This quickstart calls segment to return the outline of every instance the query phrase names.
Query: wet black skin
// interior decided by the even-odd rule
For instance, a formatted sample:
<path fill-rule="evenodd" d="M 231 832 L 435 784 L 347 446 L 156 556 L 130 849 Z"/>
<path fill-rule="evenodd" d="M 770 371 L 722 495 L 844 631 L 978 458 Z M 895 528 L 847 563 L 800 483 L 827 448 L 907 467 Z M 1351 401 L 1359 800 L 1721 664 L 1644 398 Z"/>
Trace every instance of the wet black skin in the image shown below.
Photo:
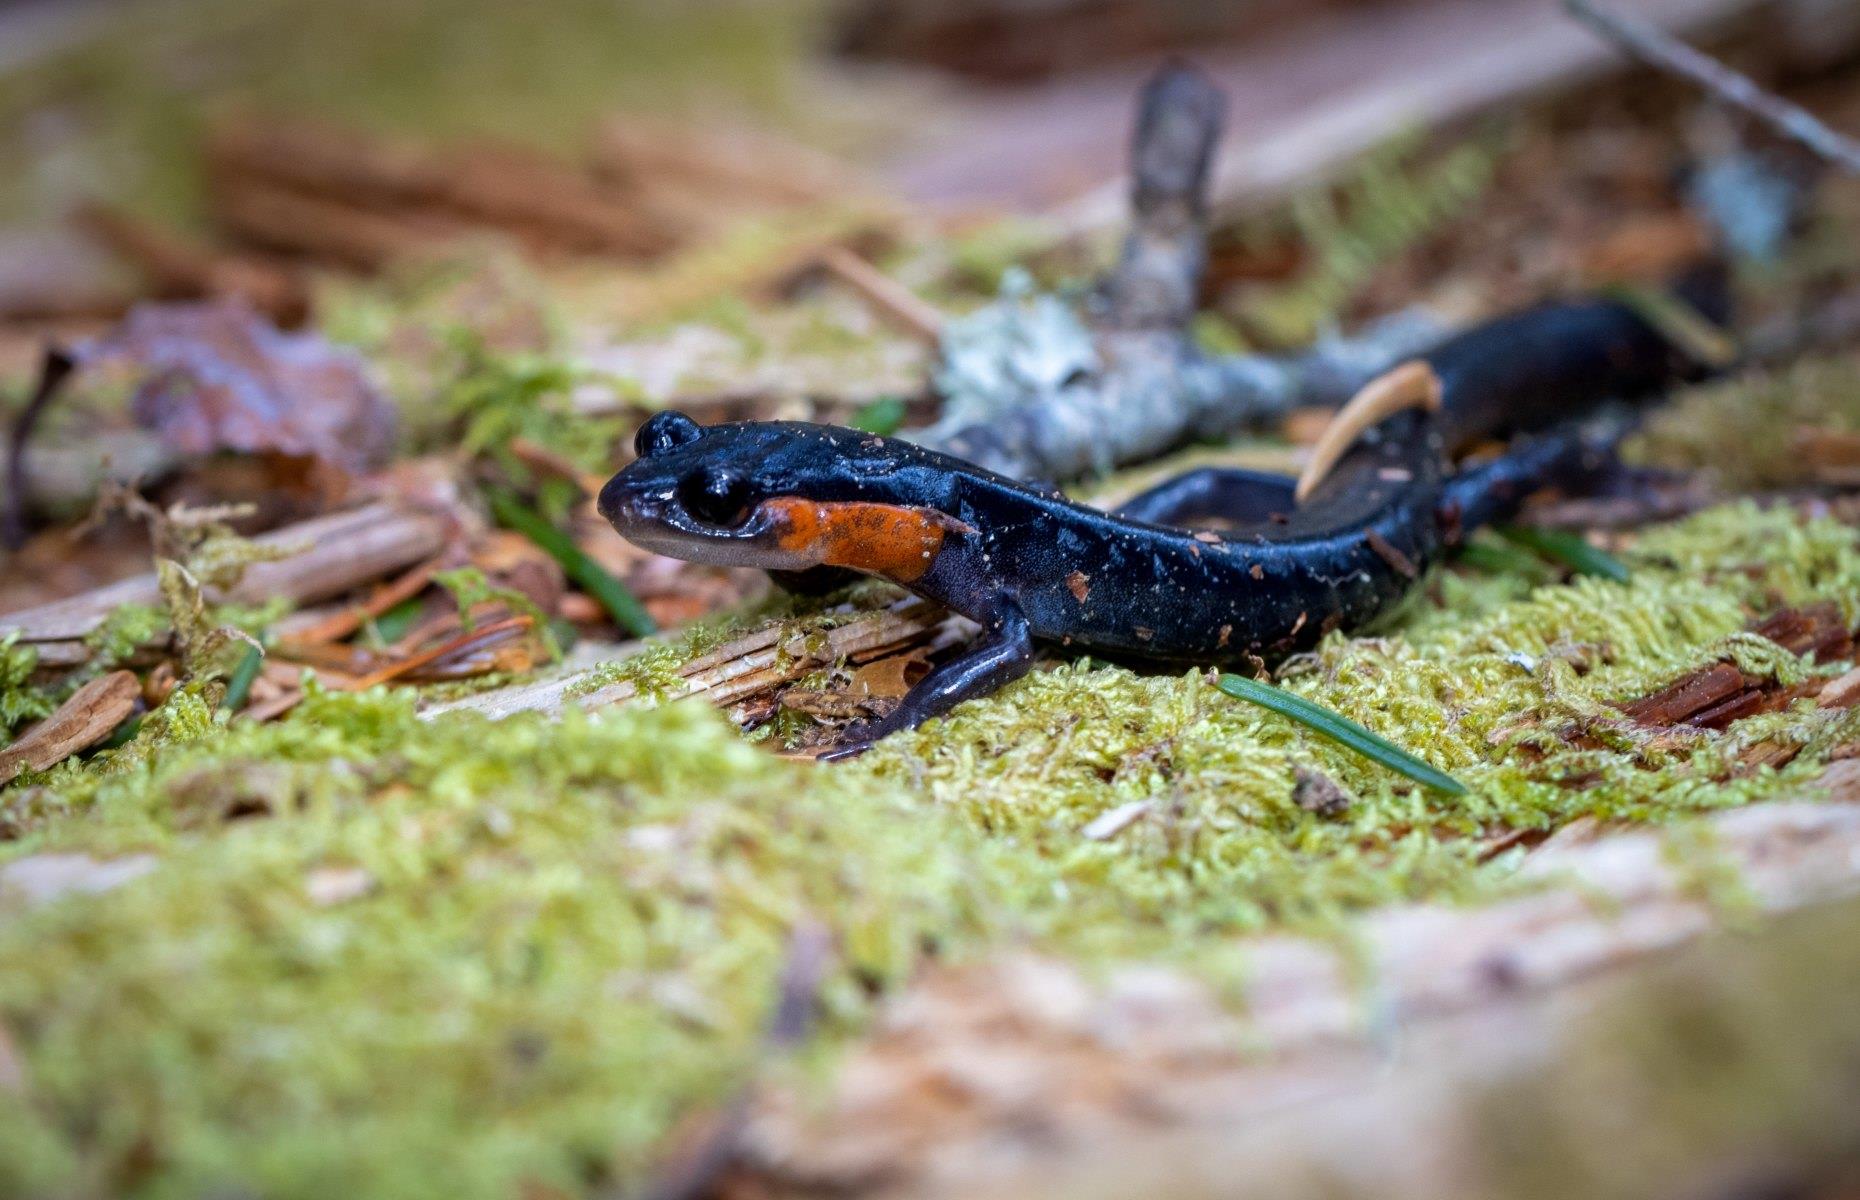
<path fill-rule="evenodd" d="M 838 427 L 786 422 L 750 422 L 701 427 L 680 413 L 660 413 L 637 435 L 638 458 L 604 487 L 599 508 L 620 533 L 647 549 L 695 561 L 797 572 L 813 565 L 775 547 L 760 503 L 773 498 L 868 502 L 933 509 L 955 520 L 927 572 L 905 586 L 982 624 L 985 634 L 966 654 L 935 669 L 889 716 L 858 729 L 842 756 L 997 688 L 1028 670 L 1039 642 L 1170 662 L 1243 663 L 1307 649 L 1332 628 L 1354 629 L 1391 607 L 1465 530 L 1507 515 L 1526 494 L 1550 483 L 1568 484 L 1598 458 L 1574 423 L 1605 401 L 1648 395 L 1690 371 L 1666 340 L 1623 304 L 1591 301 L 1543 307 L 1494 321 L 1445 342 L 1425 356 L 1443 382 L 1444 412 L 1400 414 L 1366 434 L 1304 505 L 1294 505 L 1290 479 L 1237 470 L 1202 470 L 1172 479 L 1110 514 L 910 444 Z M 1530 432 L 1494 461 L 1454 473 L 1449 455 L 1476 441 Z"/>

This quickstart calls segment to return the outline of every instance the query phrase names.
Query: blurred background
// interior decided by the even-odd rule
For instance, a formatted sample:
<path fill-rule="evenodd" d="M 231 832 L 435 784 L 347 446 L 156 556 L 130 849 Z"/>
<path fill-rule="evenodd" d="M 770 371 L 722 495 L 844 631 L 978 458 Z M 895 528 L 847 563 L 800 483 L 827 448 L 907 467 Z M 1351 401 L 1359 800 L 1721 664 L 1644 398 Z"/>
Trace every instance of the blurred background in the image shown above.
<path fill-rule="evenodd" d="M 1415 321 L 1428 337 L 1546 297 L 1598 290 L 1645 296 L 1708 257 L 1730 268 L 1738 334 L 1758 365 L 1805 364 L 1797 374 L 1744 376 L 1656 419 L 1631 451 L 1678 481 L 1627 516 L 1604 507 L 1562 514 L 1575 541 L 1625 553 L 1641 525 L 1762 492 L 1766 512 L 1860 522 L 1860 181 L 1689 84 L 1638 64 L 1553 0 L 0 0 L 0 407 L 17 459 L 0 550 L 0 613 L 20 613 L 37 707 L 5 710 L 4 738 L 54 710 L 81 678 L 135 670 L 134 717 L 111 720 L 85 748 L 172 698 L 220 683 L 247 646 L 186 645 L 184 605 L 145 578 L 135 596 L 154 623 L 125 633 L 111 622 L 132 607 L 103 588 L 149 569 L 150 542 L 210 583 L 229 533 L 317 532 L 293 591 L 215 594 L 214 619 L 263 643 L 233 704 L 242 730 L 288 722 L 306 697 L 401 687 L 422 703 L 595 667 L 639 650 L 638 637 L 701 619 L 761 621 L 762 574 L 681 564 L 627 545 L 588 501 L 651 412 L 677 405 L 702 419 L 829 419 L 883 432 L 922 427 L 1010 351 L 1060 379 L 1089 332 L 1073 314 L 1129 227 L 1128 153 L 1138 92 L 1161 62 L 1186 58 L 1228 100 L 1214 161 L 1207 265 L 1187 338 L 1206 353 L 1285 356 L 1315 345 L 1355 346 L 1386 321 Z M 1494 1152 L 1526 1181 L 1504 1195 L 1854 1196 L 1851 953 L 1788 967 L 1738 951 L 1746 979 L 1707 954 L 1618 1043 L 1596 1041 L 1524 1116 L 1468 1124 L 1462 1082 L 1535 1054 L 1534 1025 L 1441 1034 L 1432 1108 L 1413 1104 L 1378 1043 L 1341 1067 L 1313 1049 L 1306 1075 L 1246 1076 L 1233 1110 L 1287 1108 L 1311 1086 L 1370 1094 L 1386 1138 L 1359 1157 L 1346 1112 L 1318 1108 L 1287 1157 L 1406 1171 L 1416 1197 L 1431 1191 L 1436 1146 Z M 854 1194 L 870 1159 L 1037 1164 L 1053 1128 L 1080 1144 L 1148 1132 L 1205 1096 L 1171 1085 L 1231 1030 L 1145 975 L 1119 1001 L 1117 1028 L 1182 1033 L 1148 1060 L 1077 1050 L 1069 982 L 1019 960 L 927 1012 L 951 1034 L 919 1045 L 902 1034 L 857 1120 L 795 1136 L 794 1174 Z M 1255 770 L 1253 809 L 1204 779 L 1187 841 L 1247 823 L 1261 838 L 1212 867 L 1179 846 L 1171 823 L 1146 860 L 1161 878 L 1188 878 L 1209 938 L 1304 927 L 1408 892 L 1338 883 L 1312 865 L 1405 862 L 1426 899 L 1463 898 L 1408 859 L 1412 797 L 1389 791 L 1357 826 L 1331 821 Z M 640 1178 L 687 1120 L 733 1093 L 781 939 L 764 936 L 753 956 L 721 933 L 697 956 L 706 986 L 738 1007 L 718 1026 L 675 973 L 688 945 L 676 939 L 626 965 L 675 989 L 637 1001 L 681 1053 L 717 1055 L 697 1081 L 636 1068 L 631 1049 L 586 1086 L 600 1104 L 639 1093 L 645 1113 L 626 1126 L 623 1154 L 568 1119 L 537 1123 L 539 1152 L 573 1187 L 524 1183 L 535 1198 Z M 55 1116 L 85 1139 L 100 1127 L 97 1175 L 164 1184 L 158 1087 L 123 1089 L 119 1059 L 218 1079 L 220 1039 L 250 1033 L 238 974 L 197 1035 L 137 1039 L 111 994 L 82 1009 L 80 1033 L 21 1040 L 41 1075 L 63 1088 Z M 1837 128 L 1860 135 L 1860 0 L 1618 0 L 1615 6 L 1719 57 Z M 1665 678 L 1683 668 L 1730 673 L 1738 713 L 1775 719 L 1773 739 L 1754 736 L 1707 790 L 1675 749 L 1658 798 L 1676 811 L 1740 804 L 1797 756 L 1846 763 L 1860 742 L 1806 752 L 1780 722 L 1811 693 L 1792 676 L 1729 669 L 1717 634 L 1674 634 L 1635 686 L 1675 740 L 1706 702 Z M 400 1130 L 424 1130 L 430 1162 L 502 1120 L 524 1063 L 544 1057 L 518 1021 L 484 1017 L 481 1061 L 435 1041 L 359 1178 L 401 1179 Z M 867 713 L 871 696 L 893 703 L 950 645 L 930 623 L 851 672 L 763 667 L 775 681 L 731 694 L 729 715 L 804 752 Z M 1687 1190 L 1660 1173 L 1709 1151 L 1772 1088 L 1807 1152 L 1777 1154 L 1792 1190 Z M 292 1138 L 309 1111 L 369 1114 L 313 1035 L 253 1071 L 284 1081 L 270 1108 L 236 1099 L 195 1123 Z M 1550 588 L 1611 614 L 1617 598 L 1567 565 L 1489 547 L 1483 567 L 1466 560 L 1422 601 L 1444 611 L 1523 603 Z M 1831 629 L 1844 671 L 1854 654 L 1842 576 L 1778 566 L 1801 597 L 1724 602 L 1801 653 Z M 1401 1002 L 1428 1011 L 1430 963 L 1451 960 L 1469 1026 L 1509 1001 L 1530 958 L 1458 959 L 1459 927 L 1433 926 Z M 1466 871 L 1544 842 L 1556 818 L 1527 808 L 1454 826 Z M 1240 443 L 1221 462 L 1296 471 L 1331 415 L 1312 406 Z M 1108 863 L 1115 847 L 1048 815 L 1000 834 L 1030 859 Z M 1079 777 L 1157 786 L 1158 809 L 1180 805 L 1167 738 L 1114 770 L 1084 738 Z M 1277 1010 L 1299 1024 L 1316 1007 L 1361 1031 L 1350 988 L 1296 960 Z M 368 894 L 368 874 L 319 875 L 297 903 L 306 946 L 354 910 L 325 910 Z M 199 785 L 214 830 L 290 812 L 260 781 Z M 294 991 L 278 1025 L 369 1017 L 401 976 L 361 975 L 349 1008 Z M 138 953 L 177 963 L 156 936 L 92 937 L 76 918 L 63 927 L 144 995 Z M 9 852 L 83 811 L 47 791 L 0 810 Z M 30 1014 L 44 1029 L 102 970 L 78 953 L 54 961 Z M 1622 1123 L 1680 1111 L 1671 1095 L 1724 1085 L 1697 1119 L 1658 1127 L 1641 1158 L 1616 1154 Z M 1729 541 L 1724 574 L 1766 589 L 1757 551 L 1808 556 L 1801 533 Z M 1841 920 L 1794 926 L 1791 965 L 1854 944 Z M 617 852 L 683 862 L 669 823 L 620 829 Z M 535 1028 L 613 1001 L 613 978 L 591 972 Z M 271 971 L 271 938 L 234 902 L 212 909 Z M 1256 1146 L 1180 1195 L 1219 1194 L 1276 1148 Z M 1568 740 L 1557 754 L 1615 754 L 1612 778 L 1640 778 L 1634 745 Z M 415 954 L 478 971 L 469 931 Z M 83 379 L 33 407 L 35 382 L 82 358 Z M 1723 982 L 1723 1003 L 1686 1024 L 1698 977 Z M 1556 780 L 1575 808 L 1602 774 L 1573 766 Z M 172 944 L 193 946 L 196 910 L 162 910 Z M 1663 907 L 1647 945 L 1705 924 Z M 842 978 L 834 996 L 875 1004 L 880 977 Z M 1570 651 L 1570 679 L 1610 658 L 1606 643 Z M 537 1002 L 527 966 L 511 969 L 513 1012 Z M 600 921 L 561 960 L 613 950 Z M 1705 868 L 1668 890 L 1688 900 L 1721 885 Z M 1012 1072 L 1034 1041 L 1065 1070 Z M 1705 353 L 1724 332 L 1667 314 Z M 1580 952 L 1541 968 L 1552 983 L 1587 969 Z M 1167 1153 L 1120 1194 L 1154 1194 Z M 643 873 L 624 903 L 677 890 Z M 134 1121 L 91 1116 L 133 1091 Z M 1645 1088 L 1609 1073 L 1639 1054 Z M 425 1028 L 418 989 L 405 991 L 409 1029 Z M 146 988 L 160 1030 L 185 1026 Z M 835 860 L 796 869 L 807 880 L 837 879 Z M 1537 945 L 1531 913 L 1503 947 Z M 127 1029 L 107 1054 L 84 1029 Z M 20 934 L 0 962 L 37 963 Z M 1644 569 L 1713 574 L 1689 558 Z M 975 1063 L 968 1092 L 939 1073 Z M 412 927 L 427 919 L 424 894 L 408 891 Z M 131 476 L 151 503 L 131 501 L 113 482 Z"/>

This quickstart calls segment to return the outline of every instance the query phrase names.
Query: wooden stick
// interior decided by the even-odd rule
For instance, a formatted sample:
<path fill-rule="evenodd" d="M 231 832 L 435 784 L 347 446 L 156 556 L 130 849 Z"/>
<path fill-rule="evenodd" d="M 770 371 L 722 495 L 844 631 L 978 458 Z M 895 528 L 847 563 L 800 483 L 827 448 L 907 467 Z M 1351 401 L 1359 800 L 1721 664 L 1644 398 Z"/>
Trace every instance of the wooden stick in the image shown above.
<path fill-rule="evenodd" d="M 257 604 L 278 596 L 296 602 L 309 602 L 333 596 L 436 555 L 454 535 L 458 523 L 453 514 L 380 501 L 364 507 L 284 527 L 252 539 L 260 547 L 293 549 L 291 557 L 252 564 L 234 589 L 212 598 Z M 22 641 L 37 643 L 79 643 L 118 609 L 127 605 L 159 605 L 162 595 L 152 572 L 55 602 L 0 617 L 0 637 L 15 633 Z"/>
<path fill-rule="evenodd" d="M 5 508 L 0 513 L 0 548 L 16 549 L 24 542 L 26 531 L 26 502 L 28 487 L 26 476 L 26 446 L 38 422 L 76 366 L 76 361 L 62 349 L 53 346 L 46 349 L 38 382 L 31 396 L 10 427 L 7 447 Z"/>
<path fill-rule="evenodd" d="M 1658 27 L 1593 0 L 1563 0 L 1566 11 L 1624 51 L 1647 64 L 1691 81 L 1728 105 L 1745 112 L 1851 174 L 1860 174 L 1860 144 L 1832 129 L 1803 108 L 1760 87 L 1748 77 L 1681 42 Z"/>
<path fill-rule="evenodd" d="M 683 230 L 673 214 L 646 210 L 644 202 L 620 203 L 605 195 L 587 174 L 527 152 L 485 146 L 449 153 L 299 123 L 246 121 L 221 128 L 210 147 L 217 186 L 233 195 L 227 216 L 275 237 L 289 235 L 289 225 L 276 223 L 290 199 L 327 205 L 339 201 L 352 212 L 381 222 L 427 216 L 506 229 L 538 247 L 633 257 L 656 255 L 677 243 Z M 324 221 L 324 233 L 339 232 L 333 222 Z"/>
<path fill-rule="evenodd" d="M 215 219 L 230 233 L 245 243 L 271 250 L 310 255 L 357 271 L 372 272 L 395 262 L 438 254 L 455 239 L 456 232 L 387 212 L 359 206 L 344 199 L 300 193 L 260 178 L 240 178 L 216 184 L 210 197 Z"/>
<path fill-rule="evenodd" d="M 499 718 L 526 711 L 557 713 L 568 707 L 595 708 L 635 702 L 643 698 L 668 701 L 701 694 L 721 708 L 784 682 L 803 677 L 825 662 L 883 653 L 934 640 L 951 620 L 940 608 L 913 598 L 881 611 L 864 614 L 823 633 L 824 646 L 811 646 L 809 637 L 792 635 L 788 626 L 777 624 L 748 633 L 682 666 L 673 685 L 646 698 L 634 682 L 626 679 L 580 696 L 574 695 L 596 671 L 580 672 L 557 679 L 471 696 L 425 709 L 421 715 L 431 717 L 449 711 L 472 710 Z"/>
<path fill-rule="evenodd" d="M 940 336 L 944 319 L 941 311 L 846 247 L 834 244 L 822 251 L 815 262 L 817 267 L 861 297 L 877 315 L 898 329 L 934 347 Z"/>

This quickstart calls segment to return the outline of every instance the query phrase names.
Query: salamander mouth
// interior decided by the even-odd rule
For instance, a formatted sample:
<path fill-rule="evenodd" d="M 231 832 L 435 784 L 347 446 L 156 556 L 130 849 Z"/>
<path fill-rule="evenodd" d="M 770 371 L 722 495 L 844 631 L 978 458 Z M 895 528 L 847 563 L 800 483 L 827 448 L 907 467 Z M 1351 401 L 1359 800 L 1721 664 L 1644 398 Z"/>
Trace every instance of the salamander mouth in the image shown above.
<path fill-rule="evenodd" d="M 728 526 L 696 519 L 680 502 L 672 488 L 634 488 L 619 475 L 601 493 L 597 506 L 603 517 L 628 541 L 650 552 L 709 565 L 755 568 L 769 570 L 795 570 L 817 565 L 805 549 L 781 545 L 779 513 L 766 502 L 751 507 L 742 519 Z"/>

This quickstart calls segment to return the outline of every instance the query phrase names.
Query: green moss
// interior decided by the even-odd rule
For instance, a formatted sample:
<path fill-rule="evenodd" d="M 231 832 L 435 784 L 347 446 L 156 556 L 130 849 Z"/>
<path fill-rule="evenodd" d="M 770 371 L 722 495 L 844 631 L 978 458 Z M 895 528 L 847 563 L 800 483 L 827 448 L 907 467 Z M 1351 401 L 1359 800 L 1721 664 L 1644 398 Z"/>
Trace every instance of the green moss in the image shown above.
<path fill-rule="evenodd" d="M 1243 971 L 1231 934 L 1277 926 L 1336 931 L 1339 917 L 1389 899 L 1475 899 L 1513 887 L 1509 858 L 1481 863 L 1491 838 L 1580 816 L 1663 822 L 1801 786 L 1837 746 L 1860 736 L 1860 715 L 1801 707 L 1710 733 L 1654 735 L 1626 724 L 1613 706 L 1720 655 L 1789 680 L 1824 671 L 1740 632 L 1778 604 L 1860 595 L 1860 550 L 1850 526 L 1736 505 L 1647 533 L 1627 552 L 1631 584 L 1449 570 L 1374 637 L 1334 638 L 1281 672 L 1283 686 L 1374 728 L 1468 783 L 1468 797 L 1432 795 L 1283 719 L 1220 695 L 1200 673 L 1145 675 L 1080 660 L 1050 668 L 850 764 L 821 769 L 782 761 L 750 745 L 699 703 L 492 722 L 464 713 L 422 722 L 403 693 L 321 694 L 276 725 L 229 723 L 198 686 L 181 689 L 126 747 L 0 790 L 0 861 L 51 851 L 155 856 L 155 870 L 111 893 L 69 897 L 0 921 L 0 1023 L 26 1063 L 27 1089 L 0 1097 L 0 1192 L 102 1191 L 161 1196 L 239 1189 L 277 1196 L 431 1191 L 499 1197 L 543 1187 L 574 1195 L 641 1177 L 675 1122 L 718 1101 L 746 1069 L 789 925 L 805 912 L 837 930 L 844 956 L 826 988 L 830 1030 L 856 1029 L 868 1001 L 925 957 L 1024 938 L 1087 960 L 1170 957 L 1229 980 Z M 708 626 L 621 671 L 667 670 L 772 616 L 810 638 L 857 612 L 775 600 L 764 610 Z M 1320 769 L 1351 798 L 1341 815 L 1309 813 L 1291 798 L 1293 767 Z M 1743 771 L 1738 752 L 1768 739 L 1804 747 L 1784 770 Z M 1139 818 L 1099 841 L 1084 834 L 1091 821 L 1126 803 L 1145 806 Z M 1698 877 L 1715 897 L 1737 892 L 1707 865 Z"/>
<path fill-rule="evenodd" d="M 18 644 L 16 634 L 0 639 L 0 746 L 5 746 L 8 734 L 24 723 L 50 714 L 55 707 L 85 682 L 127 661 L 136 650 L 166 635 L 170 625 L 165 611 L 144 605 L 123 605 L 113 610 L 84 640 L 92 655 L 84 666 L 54 679 L 37 678 L 39 654 L 33 646 Z"/>
<path fill-rule="evenodd" d="M 1518 593 L 1502 579 L 1445 577 L 1441 602 L 1415 603 L 1378 638 L 1333 638 L 1280 672 L 1283 686 L 1366 725 L 1469 784 L 1470 797 L 1434 796 L 1284 719 L 1218 695 L 1197 672 L 1158 677 L 1078 662 L 1035 675 L 914 734 L 889 740 L 864 761 L 877 776 L 919 789 L 981 828 L 1061 867 L 1083 938 L 1139 920 L 1181 937 L 1288 922 L 1315 926 L 1362 905 L 1400 898 L 1466 896 L 1502 882 L 1502 872 L 1480 868 L 1483 838 L 1515 829 L 1547 829 L 1581 816 L 1650 821 L 1742 803 L 1814 776 L 1832 747 L 1860 735 L 1860 716 L 1806 707 L 1739 723 L 1729 734 L 1680 734 L 1657 740 L 1612 708 L 1722 655 L 1789 681 L 1817 669 L 1741 631 L 1750 619 L 1781 604 L 1834 597 L 1850 607 L 1860 575 L 1854 530 L 1842 524 L 1734 505 L 1649 534 L 1626 556 L 1636 575 L 1628 586 L 1586 578 Z M 1291 800 L 1293 767 L 1316 767 L 1356 799 L 1341 820 L 1306 813 Z M 1740 771 L 1739 752 L 1766 739 L 1785 739 L 1807 748 L 1783 771 Z M 1081 831 L 1104 812 L 1139 801 L 1150 806 L 1144 817 L 1107 842 L 1086 841 Z"/>
<path fill-rule="evenodd" d="M 1727 489 L 1785 488 L 1810 481 L 1809 467 L 1795 439 L 1804 427 L 1860 434 L 1860 362 L 1850 355 L 1804 360 L 1782 371 L 1746 376 L 1689 391 L 1676 402 L 1656 410 L 1626 449 L 1632 460 L 1665 466 L 1708 470 Z"/>
<path fill-rule="evenodd" d="M 843 1021 L 861 1011 L 867 990 L 909 970 L 927 941 L 967 937 L 987 926 L 988 870 L 960 829 L 886 791 L 775 759 L 743 743 L 721 719 L 698 704 L 548 721 L 418 720 L 407 701 L 380 694 L 312 697 L 294 718 L 273 726 L 215 726 L 205 742 L 170 743 L 138 763 L 58 774 L 68 816 L 7 848 L 7 858 L 50 849 L 157 853 L 160 868 L 115 892 L 42 906 L 0 925 L 0 1018 L 25 1056 L 30 1092 L 0 1094 L 0 1192 L 104 1190 L 183 1196 L 229 1189 L 279 1196 L 434 1194 L 506 1197 L 536 1186 L 576 1193 L 611 1176 L 635 1177 L 673 1120 L 735 1084 L 769 1001 L 787 926 L 807 913 L 837 930 L 843 960 L 826 993 L 829 1012 Z"/>
<path fill-rule="evenodd" d="M 1500 138 L 1489 135 L 1429 155 L 1413 135 L 1397 139 L 1365 156 L 1351 177 L 1340 184 L 1314 188 L 1293 198 L 1289 205 L 1290 229 L 1305 249 L 1306 263 L 1293 280 L 1255 294 L 1241 305 L 1238 315 L 1246 327 L 1281 345 L 1303 345 L 1325 330 L 1376 271 L 1469 208 L 1488 188 L 1505 146 Z M 1255 240 L 1281 238 L 1285 219 L 1277 215 L 1242 235 Z"/>
<path fill-rule="evenodd" d="M 548 355 L 494 353 L 479 337 L 460 330 L 456 337 L 457 360 L 452 378 L 441 386 L 430 415 L 411 435 L 416 449 L 429 450 L 450 446 L 492 459 L 507 478 L 529 479 L 533 473 L 509 447 L 519 438 L 536 444 L 592 475 L 610 467 L 613 449 L 630 422 L 620 417 L 592 417 L 575 411 L 571 394 L 591 373 Z"/>
<path fill-rule="evenodd" d="M 16 633 L 0 638 L 0 738 L 22 723 L 48 715 L 57 705 L 46 689 L 35 685 L 33 681 L 39 658 L 37 650 L 29 645 L 19 645 Z M 0 746 L 5 746 L 5 740 L 0 740 Z"/>

